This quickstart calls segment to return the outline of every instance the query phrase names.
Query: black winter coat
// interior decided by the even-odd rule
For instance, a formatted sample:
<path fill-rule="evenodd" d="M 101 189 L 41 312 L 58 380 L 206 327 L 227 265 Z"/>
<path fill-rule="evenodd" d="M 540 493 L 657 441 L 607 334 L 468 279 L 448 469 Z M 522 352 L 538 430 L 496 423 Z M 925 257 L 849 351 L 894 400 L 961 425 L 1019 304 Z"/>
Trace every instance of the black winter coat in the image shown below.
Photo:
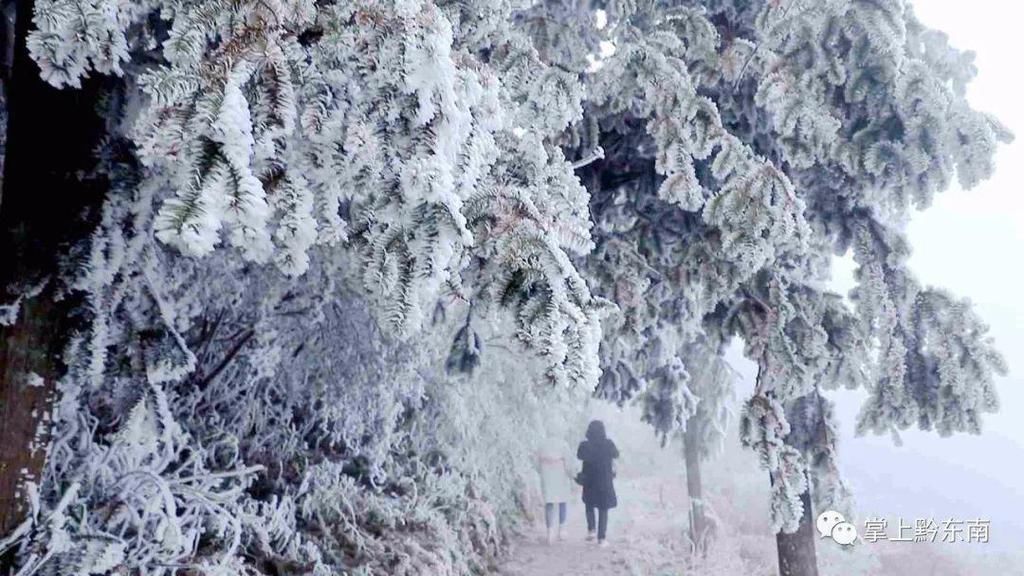
<path fill-rule="evenodd" d="M 617 499 L 614 487 L 612 461 L 620 455 L 617 448 L 611 440 L 606 438 L 591 440 L 586 440 L 580 443 L 577 452 L 577 456 L 583 463 L 580 479 L 582 483 L 582 498 L 585 505 L 600 508 L 613 508 L 617 506 Z"/>

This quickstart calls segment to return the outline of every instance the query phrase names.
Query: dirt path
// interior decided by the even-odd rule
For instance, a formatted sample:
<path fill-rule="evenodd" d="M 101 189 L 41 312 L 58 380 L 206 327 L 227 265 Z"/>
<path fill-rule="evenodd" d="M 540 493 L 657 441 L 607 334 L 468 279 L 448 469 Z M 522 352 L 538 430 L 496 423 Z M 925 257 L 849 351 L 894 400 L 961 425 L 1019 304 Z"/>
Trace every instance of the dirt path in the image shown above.
<path fill-rule="evenodd" d="M 620 480 L 617 484 L 620 505 L 611 511 L 609 523 L 608 548 L 598 548 L 594 542 L 585 542 L 586 528 L 584 510 L 577 493 L 569 504 L 568 517 L 564 539 L 547 545 L 542 514 L 539 514 L 532 531 L 524 536 L 513 549 L 512 558 L 499 572 L 502 576 L 676 576 L 684 573 L 681 560 L 686 556 L 682 532 L 685 521 L 685 478 L 680 475 L 649 475 L 635 470 L 633 477 Z"/>

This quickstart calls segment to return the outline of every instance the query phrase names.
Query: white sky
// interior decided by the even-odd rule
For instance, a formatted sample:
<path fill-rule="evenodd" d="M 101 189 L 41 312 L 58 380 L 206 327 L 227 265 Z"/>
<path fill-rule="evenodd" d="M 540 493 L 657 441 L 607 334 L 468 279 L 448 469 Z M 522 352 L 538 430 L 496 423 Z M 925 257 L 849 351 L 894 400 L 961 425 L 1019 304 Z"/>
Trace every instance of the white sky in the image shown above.
<path fill-rule="evenodd" d="M 1024 9 L 1018 2 L 1003 0 L 917 0 L 912 3 L 924 24 L 947 32 L 954 47 L 974 50 L 979 73 L 968 89 L 973 107 L 993 114 L 1019 136 L 1016 142 L 998 151 L 995 177 L 968 191 L 955 188 L 939 195 L 931 208 L 914 216 L 907 230 L 914 252 L 909 264 L 923 284 L 940 286 L 972 301 L 1010 365 L 1010 375 L 997 383 L 1002 405 L 1000 413 L 987 416 L 982 436 L 959 435 L 947 439 L 914 430 L 903 434 L 904 446 L 896 448 L 888 437 L 854 438 L 853 427 L 863 393 L 834 394 L 842 427 L 841 466 L 855 491 L 860 514 L 886 516 L 893 527 L 900 517 L 912 524 L 915 518 L 991 520 L 992 544 L 985 550 L 1019 550 L 1024 537 L 1024 307 L 1024 203 L 1020 184 L 1024 179 L 1024 89 L 1019 42 L 1020 24 Z M 852 284 L 849 263 L 840 262 L 834 281 L 843 291 Z M 752 366 L 730 355 L 738 369 L 752 379 Z M 978 544 L 959 544 L 979 553 Z"/>
<path fill-rule="evenodd" d="M 1021 53 L 1016 42 L 1024 10 L 1018 2 L 1002 0 L 918 0 L 913 4 L 924 24 L 948 32 L 952 45 L 975 50 L 978 76 L 969 86 L 968 97 L 975 108 L 994 114 L 1018 136 L 1014 143 L 1001 147 L 997 155 L 995 176 L 972 190 L 953 189 L 939 196 L 931 209 L 916 215 L 907 229 L 914 249 L 911 265 L 923 282 L 943 286 L 974 301 L 981 315 L 989 324 L 1000 348 L 1010 363 L 1011 375 L 999 387 L 1004 404 L 1001 413 L 989 419 L 989 432 L 1007 435 L 1024 448 L 1024 422 L 1020 417 L 1024 409 L 1024 361 L 1020 353 L 1024 347 L 1024 233 L 1024 197 L 1020 184 L 1024 178 L 1024 83 L 1021 78 Z M 1024 474 L 1024 462 L 1018 470 Z"/>

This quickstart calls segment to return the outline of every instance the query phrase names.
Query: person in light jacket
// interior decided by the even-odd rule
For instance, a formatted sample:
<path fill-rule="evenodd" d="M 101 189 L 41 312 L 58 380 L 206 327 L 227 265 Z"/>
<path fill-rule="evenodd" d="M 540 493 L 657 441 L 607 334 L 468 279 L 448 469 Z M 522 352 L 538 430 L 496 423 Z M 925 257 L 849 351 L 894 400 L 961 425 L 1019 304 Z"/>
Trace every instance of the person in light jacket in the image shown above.
<path fill-rule="evenodd" d="M 598 544 L 603 547 L 607 545 L 606 538 L 609 509 L 617 507 L 617 498 L 614 486 L 613 460 L 619 457 L 619 453 L 614 443 L 607 438 L 603 422 L 596 420 L 590 422 L 586 434 L 586 440 L 580 443 L 576 455 L 584 463 L 579 479 L 582 486 L 582 498 L 586 508 L 586 516 L 588 532 L 587 539 L 592 540 L 596 531 Z M 598 517 L 595 523 L 595 511 Z"/>
<path fill-rule="evenodd" d="M 558 539 L 562 540 L 562 531 L 567 515 L 567 502 L 569 498 L 571 489 L 570 481 L 571 473 L 565 442 L 555 437 L 548 437 L 537 452 L 537 463 L 541 481 L 541 486 L 545 504 L 545 518 L 547 533 L 547 542 L 552 544 L 556 531 L 555 517 L 556 507 L 558 512 L 557 535 Z"/>

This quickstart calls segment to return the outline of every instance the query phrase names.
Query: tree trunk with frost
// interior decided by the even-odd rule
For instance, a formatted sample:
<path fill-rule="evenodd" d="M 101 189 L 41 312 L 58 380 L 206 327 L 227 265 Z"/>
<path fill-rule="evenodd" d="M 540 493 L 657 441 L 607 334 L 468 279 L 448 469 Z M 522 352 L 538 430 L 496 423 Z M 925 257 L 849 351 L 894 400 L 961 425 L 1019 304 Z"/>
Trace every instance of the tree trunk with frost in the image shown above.
<path fill-rule="evenodd" d="M 25 521 L 27 491 L 39 481 L 46 457 L 47 427 L 57 379 L 64 369 L 60 358 L 72 325 L 70 315 L 76 301 L 57 281 L 58 256 L 75 240 L 87 235 L 91 219 L 88 208 L 99 205 L 101 184 L 82 181 L 81 174 L 93 166 L 92 153 L 103 125 L 95 112 L 100 81 L 87 81 L 82 91 L 59 91 L 42 81 L 24 43 L 31 26 L 32 1 L 6 2 L 2 14 L 14 17 L 14 26 L 4 26 L 4 53 L 12 56 L 4 61 L 4 84 L 8 117 L 0 208 L 0 306 L 0 376 L 0 542 Z M 0 560 L 0 573 L 11 560 L 9 549 Z"/>
<path fill-rule="evenodd" d="M 818 576 L 818 570 L 816 561 L 815 536 L 812 505 L 809 490 L 800 496 L 804 511 L 797 531 L 790 534 L 780 532 L 776 535 L 778 556 L 779 572 L 780 576 Z"/>
<path fill-rule="evenodd" d="M 690 535 L 694 552 L 701 555 L 705 555 L 709 541 L 710 535 L 708 518 L 705 513 L 702 490 L 700 448 L 699 439 L 693 426 L 689 426 L 683 436 L 687 487 L 690 504 Z"/>

